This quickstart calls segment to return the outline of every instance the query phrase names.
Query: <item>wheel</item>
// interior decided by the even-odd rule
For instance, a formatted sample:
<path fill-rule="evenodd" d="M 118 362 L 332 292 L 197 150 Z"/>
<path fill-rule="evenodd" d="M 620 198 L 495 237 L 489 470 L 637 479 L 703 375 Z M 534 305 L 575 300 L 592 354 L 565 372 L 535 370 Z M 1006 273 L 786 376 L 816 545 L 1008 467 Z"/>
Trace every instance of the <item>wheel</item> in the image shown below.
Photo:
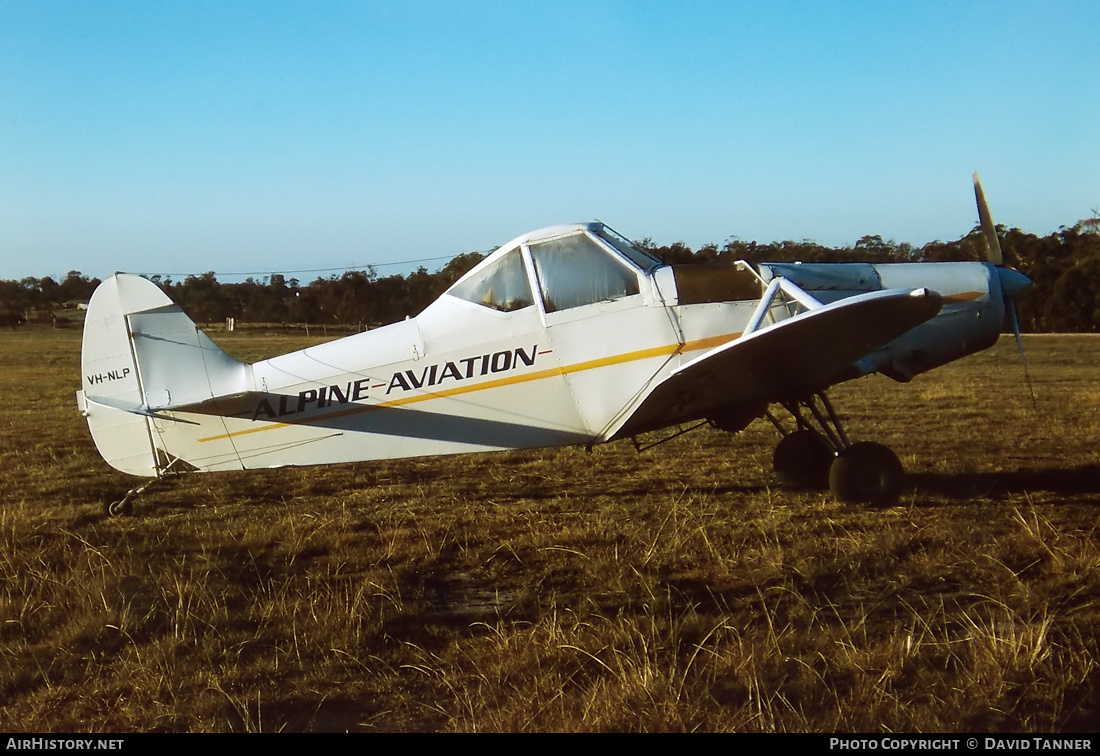
<path fill-rule="evenodd" d="M 831 465 L 828 476 L 830 489 L 839 501 L 846 503 L 859 503 L 877 506 L 888 506 L 896 502 L 901 492 L 904 475 L 904 470 L 896 455 L 886 446 L 872 442 L 861 442 L 842 450 Z"/>
<path fill-rule="evenodd" d="M 786 436 L 777 445 L 773 454 L 773 468 L 781 483 L 790 487 L 813 489 L 822 489 L 828 486 L 830 468 L 836 455 L 832 446 L 823 435 L 813 430 L 803 429 Z"/>
<path fill-rule="evenodd" d="M 122 516 L 127 516 L 132 514 L 133 508 L 132 502 L 129 495 L 120 500 L 113 502 L 106 502 L 104 506 L 104 513 L 111 517 Z"/>

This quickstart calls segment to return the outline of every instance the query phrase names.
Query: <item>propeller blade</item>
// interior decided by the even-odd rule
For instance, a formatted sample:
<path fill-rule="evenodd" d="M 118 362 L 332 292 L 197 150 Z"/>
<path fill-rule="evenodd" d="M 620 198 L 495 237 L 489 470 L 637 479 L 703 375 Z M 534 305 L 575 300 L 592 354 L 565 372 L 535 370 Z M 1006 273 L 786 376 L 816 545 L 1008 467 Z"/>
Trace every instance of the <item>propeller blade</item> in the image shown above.
<path fill-rule="evenodd" d="M 979 176 L 976 171 L 973 175 L 973 182 L 980 223 L 987 248 L 987 261 L 998 268 L 997 273 L 1000 280 L 1001 290 L 1023 365 L 1025 378 L 1034 410 L 1037 405 L 1028 367 L 1026 356 L 1023 346 L 1015 298 L 1031 284 L 1031 280 L 1025 275 L 1004 267 L 1003 254 L 992 216 L 980 182 Z"/>
<path fill-rule="evenodd" d="M 1018 349 L 1020 353 L 1024 371 L 1025 377 L 1032 403 L 1033 409 L 1037 408 L 1036 400 L 1031 381 L 1025 352 L 1023 347 L 1020 329 L 1015 300 L 1011 298 L 1007 300 L 1010 305 L 1010 312 L 1011 322 Z"/>
<path fill-rule="evenodd" d="M 980 183 L 978 173 L 974 172 L 973 177 L 974 187 L 980 222 L 987 245 L 987 261 L 996 266 L 1003 266 L 1003 257 L 1001 248 L 989 207 Z"/>

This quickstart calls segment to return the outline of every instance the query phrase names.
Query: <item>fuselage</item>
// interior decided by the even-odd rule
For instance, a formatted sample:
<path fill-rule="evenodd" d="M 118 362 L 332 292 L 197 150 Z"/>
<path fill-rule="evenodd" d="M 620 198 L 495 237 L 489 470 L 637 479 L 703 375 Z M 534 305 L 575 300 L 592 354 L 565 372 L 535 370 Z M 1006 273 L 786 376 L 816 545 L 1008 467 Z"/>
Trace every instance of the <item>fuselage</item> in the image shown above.
<path fill-rule="evenodd" d="M 261 467 L 602 442 L 613 437 L 648 391 L 686 363 L 741 335 L 770 279 L 783 275 L 824 303 L 880 289 L 927 287 L 941 293 L 946 303 L 940 315 L 852 368 L 848 378 L 880 370 L 902 380 L 992 343 L 998 335 L 1004 312 L 994 267 L 980 263 L 873 265 L 736 265 L 672 268 L 637 252 L 630 256 L 596 224 L 552 228 L 519 238 L 494 253 L 418 316 L 361 334 L 250 365 L 253 395 L 215 430 L 197 434 L 194 426 L 154 419 L 167 446 L 189 449 L 188 460 L 204 469 Z M 691 406 L 666 418 L 678 422 L 723 412 L 724 407 Z M 778 301 L 768 309 L 767 322 L 779 322 L 798 311 L 790 301 Z M 729 396 L 733 407 L 746 397 Z"/>

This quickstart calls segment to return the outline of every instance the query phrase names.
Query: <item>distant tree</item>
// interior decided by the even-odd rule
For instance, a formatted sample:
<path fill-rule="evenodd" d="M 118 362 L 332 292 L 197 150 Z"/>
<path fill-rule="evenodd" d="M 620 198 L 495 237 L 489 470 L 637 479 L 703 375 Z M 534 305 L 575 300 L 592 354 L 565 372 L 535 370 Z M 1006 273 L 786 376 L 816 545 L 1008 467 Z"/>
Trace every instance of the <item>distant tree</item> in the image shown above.
<path fill-rule="evenodd" d="M 693 250 L 688 246 L 682 242 L 676 242 L 671 245 L 662 246 L 658 247 L 652 246 L 647 238 L 644 242 L 651 245 L 646 248 L 649 252 L 657 257 L 663 262 L 670 265 L 691 263 L 695 261 Z"/>
<path fill-rule="evenodd" d="M 359 270 L 346 272 L 331 285 L 336 289 L 335 296 L 335 308 L 332 315 L 336 321 L 344 323 L 370 322 L 372 313 L 370 311 L 373 292 L 373 277 L 372 272 Z"/>
<path fill-rule="evenodd" d="M 436 274 L 436 286 L 441 293 L 449 287 L 486 257 L 485 253 L 475 251 L 461 254 L 451 260 Z"/>
<path fill-rule="evenodd" d="M 24 320 L 31 321 L 36 318 L 36 312 L 46 306 L 42 291 L 41 280 L 53 280 L 51 279 L 39 279 L 27 277 L 19 281 L 20 293 L 18 300 L 23 309 Z"/>
<path fill-rule="evenodd" d="M 58 304 L 66 304 L 87 301 L 100 283 L 99 279 L 89 279 L 76 270 L 70 270 L 63 281 L 58 286 L 56 292 Z"/>
<path fill-rule="evenodd" d="M 1061 332 L 1100 332 L 1100 257 L 1094 257 L 1079 262 L 1061 275 L 1054 285 L 1052 295 L 1047 304 L 1046 324 L 1050 330 Z"/>
<path fill-rule="evenodd" d="M 701 263 L 709 263 L 717 261 L 720 255 L 719 249 L 717 245 L 713 243 L 709 243 L 696 250 L 694 254 L 694 261 Z"/>
<path fill-rule="evenodd" d="M 232 303 L 222 296 L 221 283 L 220 285 L 213 270 L 198 276 L 188 276 L 183 283 L 174 285 L 171 295 L 194 320 L 204 323 L 221 321 L 234 314 Z"/>
<path fill-rule="evenodd" d="M 891 241 L 886 241 L 879 235 L 866 235 L 857 240 L 852 251 L 852 258 L 862 262 L 883 263 L 897 261 L 899 257 L 897 246 Z"/>
<path fill-rule="evenodd" d="M 407 276 L 396 275 L 379 278 L 373 268 L 313 280 L 306 286 L 277 272 L 260 281 L 249 278 L 241 284 L 219 284 L 213 271 L 178 282 L 156 275 L 151 277 L 199 323 L 218 322 L 229 316 L 253 322 L 362 323 L 375 327 L 417 314 L 489 253 L 471 252 L 456 256 L 434 274 L 422 267 Z M 1000 225 L 997 229 L 1006 265 L 1030 276 L 1033 285 L 1016 301 L 1022 330 L 1098 330 L 1100 318 L 1100 262 L 1100 213 L 1093 216 L 1042 238 Z M 707 243 L 695 251 L 682 242 L 657 247 L 650 237 L 636 243 L 669 264 L 747 261 L 754 263 L 799 261 L 936 262 L 986 259 L 985 238 L 978 226 L 957 241 L 932 241 L 920 247 L 888 241 L 877 235 L 864 235 L 851 247 L 829 248 L 808 240 L 761 243 L 730 237 L 723 246 Z M 0 282 L 0 323 L 49 318 L 53 310 L 68 303 L 87 300 L 99 282 L 71 269 L 60 284 L 49 277 Z"/>
<path fill-rule="evenodd" d="M 58 296 L 59 284 L 51 277 L 45 277 L 38 280 L 38 287 L 41 298 L 41 306 L 48 307 L 57 302 Z"/>
<path fill-rule="evenodd" d="M 419 313 L 436 299 L 443 290 L 438 288 L 433 276 L 422 266 L 406 277 L 406 295 L 402 304 L 403 317 L 415 315 Z"/>
<path fill-rule="evenodd" d="M 0 282 L 0 324 L 8 326 L 18 324 L 26 321 L 29 309 L 28 292 L 19 282 L 6 280 Z"/>
<path fill-rule="evenodd" d="M 731 262 L 737 260 L 758 261 L 757 252 L 758 243 L 755 240 L 747 242 L 735 238 L 728 241 L 723 247 L 720 252 L 720 259 Z"/>

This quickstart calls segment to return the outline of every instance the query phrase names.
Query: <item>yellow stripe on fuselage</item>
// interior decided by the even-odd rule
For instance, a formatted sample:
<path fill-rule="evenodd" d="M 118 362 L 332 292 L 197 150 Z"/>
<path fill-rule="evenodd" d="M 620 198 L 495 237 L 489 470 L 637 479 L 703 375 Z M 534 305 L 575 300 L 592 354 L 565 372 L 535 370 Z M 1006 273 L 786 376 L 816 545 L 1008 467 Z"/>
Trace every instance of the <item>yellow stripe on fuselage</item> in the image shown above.
<path fill-rule="evenodd" d="M 973 291 L 971 292 L 964 292 L 953 294 L 943 295 L 943 300 L 945 304 L 952 304 L 973 301 L 989 293 L 987 292 L 979 292 Z"/>
<path fill-rule="evenodd" d="M 305 418 L 296 422 L 280 422 L 266 423 L 257 427 L 198 439 L 198 443 L 203 443 L 272 430 L 279 428 L 307 424 L 317 421 L 344 417 L 376 410 L 402 406 L 437 398 L 442 398 L 575 373 L 640 360 L 712 348 L 738 338 L 741 334 L 735 333 L 704 338 L 681 344 L 673 344 L 614 355 L 557 367 L 486 381 L 471 385 L 462 385 L 440 391 L 424 392 L 367 405 L 359 405 L 346 409 Z"/>

